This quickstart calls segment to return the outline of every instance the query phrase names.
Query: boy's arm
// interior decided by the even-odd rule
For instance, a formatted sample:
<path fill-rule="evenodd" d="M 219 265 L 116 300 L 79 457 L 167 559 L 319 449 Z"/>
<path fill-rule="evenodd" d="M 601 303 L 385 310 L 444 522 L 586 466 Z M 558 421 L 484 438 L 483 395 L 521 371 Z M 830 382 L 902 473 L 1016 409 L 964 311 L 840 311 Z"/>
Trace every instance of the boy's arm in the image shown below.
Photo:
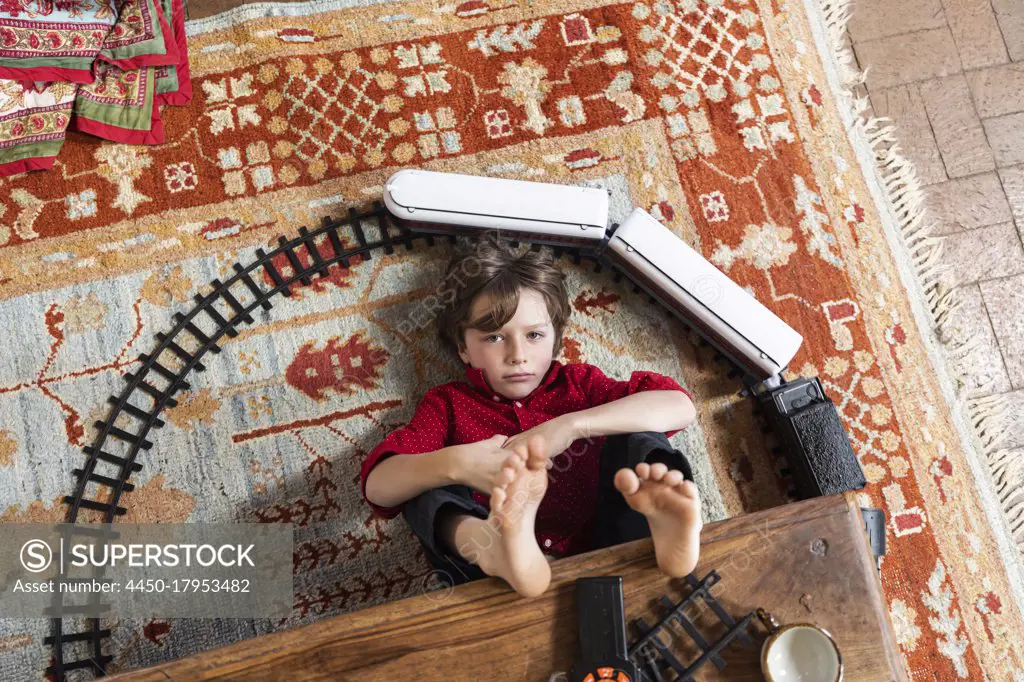
<path fill-rule="evenodd" d="M 624 397 L 617 400 L 561 416 L 582 439 L 646 431 L 659 432 L 670 435 L 690 425 L 695 419 L 695 407 L 686 393 L 681 390 L 650 390 Z"/>
<path fill-rule="evenodd" d="M 407 425 L 392 432 L 368 454 L 362 465 L 361 476 L 363 495 L 377 514 L 392 519 L 400 513 L 399 505 L 426 490 L 448 484 L 455 449 L 447 447 L 450 420 L 448 403 L 439 391 L 432 389 L 426 393 L 419 404 L 413 417 Z"/>
<path fill-rule="evenodd" d="M 377 464 L 369 474 L 365 488 L 366 499 L 379 510 L 395 510 L 401 504 L 427 490 L 453 484 L 464 485 L 487 494 L 491 492 L 495 480 L 510 456 L 510 452 L 502 447 L 506 439 L 505 435 L 496 434 L 491 437 L 480 441 L 445 447 L 428 453 L 393 456 Z"/>
<path fill-rule="evenodd" d="M 381 509 L 394 508 L 428 490 L 449 485 L 455 482 L 453 473 L 457 450 L 462 446 L 451 446 L 434 451 L 420 454 L 393 455 L 376 464 L 367 476 L 365 484 L 365 496 L 372 505 Z"/>
<path fill-rule="evenodd" d="M 649 371 L 634 371 L 628 380 L 620 381 L 609 377 L 599 368 L 593 365 L 582 364 L 574 367 L 574 379 L 579 390 L 586 398 L 589 408 L 564 416 L 579 428 L 589 429 L 594 437 L 644 431 L 664 432 L 669 437 L 686 428 L 695 420 L 696 412 L 689 393 L 672 377 Z"/>
<path fill-rule="evenodd" d="M 570 370 L 569 380 L 590 407 L 554 418 L 510 438 L 505 447 L 513 449 L 523 444 L 534 434 L 542 435 L 547 443 L 550 454 L 558 454 L 571 446 L 576 440 L 643 431 L 663 432 L 670 437 L 691 424 L 695 418 L 695 409 L 687 391 L 669 377 L 652 372 L 635 371 L 628 381 L 618 381 L 605 376 L 601 370 L 591 365 L 573 365 Z"/>

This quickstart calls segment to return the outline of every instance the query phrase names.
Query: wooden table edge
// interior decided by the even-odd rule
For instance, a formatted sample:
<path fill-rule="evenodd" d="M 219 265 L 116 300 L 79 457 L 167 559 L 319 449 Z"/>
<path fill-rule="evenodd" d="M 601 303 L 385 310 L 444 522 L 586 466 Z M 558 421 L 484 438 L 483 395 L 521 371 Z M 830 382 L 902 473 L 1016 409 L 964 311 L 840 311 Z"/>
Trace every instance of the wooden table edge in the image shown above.
<path fill-rule="evenodd" d="M 870 593 L 869 597 L 879 606 L 874 611 L 878 618 L 878 624 L 882 634 L 882 642 L 890 668 L 901 682 L 909 682 L 909 675 L 895 637 L 895 632 L 892 625 L 886 600 L 883 593 L 877 566 L 873 558 L 860 506 L 855 493 L 850 492 L 843 494 L 849 511 L 847 518 L 859 531 L 869 549 L 859 555 L 861 570 L 867 573 L 866 585 Z"/>
<path fill-rule="evenodd" d="M 160 680 L 213 680 L 225 675 L 235 676 L 246 670 L 254 639 L 261 639 L 261 655 L 284 651 L 294 654 L 313 650 L 337 638 L 337 624 L 344 619 L 346 636 L 358 635 L 364 631 L 370 636 L 381 629 L 383 610 L 392 611 L 403 606 L 410 607 L 403 620 L 405 626 L 422 617 L 443 620 L 446 613 L 474 601 L 485 610 L 521 599 L 500 580 L 491 578 L 463 585 L 453 591 L 441 608 L 422 594 L 327 618 L 287 630 L 228 644 L 153 666 L 116 674 L 108 678 L 113 681 L 152 682 Z M 818 498 L 722 520 L 707 525 L 701 539 L 701 545 L 805 522 L 825 516 L 845 515 L 864 540 L 866 551 L 860 553 L 860 570 L 866 573 L 869 594 L 865 596 L 875 602 L 879 628 L 890 669 L 900 682 L 909 681 L 897 645 L 875 565 L 872 560 L 863 519 L 854 492 Z M 573 589 L 578 575 L 577 565 L 586 561 L 594 552 L 563 559 L 553 565 L 552 582 L 548 592 Z M 601 566 L 610 573 L 623 566 L 650 558 L 653 553 L 653 542 L 645 538 L 619 547 L 624 554 L 623 559 Z M 263 638 L 273 638 L 272 644 Z"/>

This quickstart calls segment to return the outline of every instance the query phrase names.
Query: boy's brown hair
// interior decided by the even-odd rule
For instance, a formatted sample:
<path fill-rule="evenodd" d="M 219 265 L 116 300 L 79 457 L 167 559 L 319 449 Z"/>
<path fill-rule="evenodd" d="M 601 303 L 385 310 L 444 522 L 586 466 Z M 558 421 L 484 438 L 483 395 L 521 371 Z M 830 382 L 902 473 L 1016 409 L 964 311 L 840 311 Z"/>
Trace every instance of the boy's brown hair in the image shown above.
<path fill-rule="evenodd" d="M 497 331 L 513 317 L 518 307 L 520 289 L 534 289 L 544 298 L 554 330 L 554 357 L 560 352 L 563 332 L 571 311 L 566 290 L 564 273 L 554 265 L 554 260 L 546 248 L 536 246 L 516 254 L 506 242 L 492 233 L 459 244 L 448 264 L 444 281 L 439 292 L 444 304 L 437 320 L 439 338 L 451 348 L 461 350 L 465 349 L 465 331 L 470 328 L 486 332 Z M 490 311 L 475 321 L 469 319 L 473 302 L 482 294 L 488 294 L 493 303 Z"/>

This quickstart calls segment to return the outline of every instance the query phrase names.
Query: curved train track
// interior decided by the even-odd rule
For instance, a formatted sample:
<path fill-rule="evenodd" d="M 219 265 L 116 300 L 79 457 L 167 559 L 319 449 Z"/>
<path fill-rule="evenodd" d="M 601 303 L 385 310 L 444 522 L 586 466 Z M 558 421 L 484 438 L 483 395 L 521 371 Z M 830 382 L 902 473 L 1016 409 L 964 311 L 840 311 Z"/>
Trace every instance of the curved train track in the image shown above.
<path fill-rule="evenodd" d="M 186 313 L 175 313 L 173 327 L 166 333 L 156 333 L 157 346 L 149 353 L 139 354 L 139 370 L 122 375 L 126 383 L 120 394 L 107 400 L 114 407 L 105 420 L 94 422 L 98 432 L 90 445 L 83 448 L 87 461 L 73 472 L 77 480 L 74 493 L 62 499 L 68 505 L 67 524 L 84 523 L 79 517 L 83 509 L 102 513 L 102 524 L 111 524 L 127 510 L 119 504 L 123 494 L 135 489 L 129 478 L 143 468 L 136 460 L 140 451 L 151 450 L 150 432 L 166 423 L 158 417 L 165 408 L 177 405 L 174 394 L 191 389 L 186 379 L 190 372 L 205 370 L 201 360 L 208 352 L 219 353 L 221 338 L 238 336 L 238 326 L 252 324 L 256 309 L 271 310 L 271 300 L 280 293 L 290 297 L 295 283 L 310 285 L 315 277 L 328 277 L 333 266 L 348 268 L 356 255 L 368 261 L 376 249 L 391 254 L 398 245 L 411 251 L 418 239 L 434 245 L 435 235 L 419 234 L 395 223 L 379 201 L 370 210 L 361 213 L 352 208 L 343 220 L 325 219 L 315 232 L 301 227 L 296 238 L 279 237 L 279 247 L 268 253 L 258 248 L 256 261 L 246 266 L 235 262 L 233 275 L 225 281 L 213 280 L 210 294 L 195 294 L 193 307 Z M 111 635 L 110 629 L 103 629 L 99 618 L 82 616 L 87 607 L 64 604 L 62 593 L 56 592 L 47 615 L 52 616 L 52 633 L 43 643 L 53 648 L 53 663 L 45 669 L 50 678 L 63 682 L 68 672 L 84 669 L 103 677 L 113 656 L 104 652 L 104 643 Z M 575 264 L 592 260 L 595 272 L 602 270 L 601 251 L 587 252 L 577 247 L 553 246 L 556 257 L 571 256 Z M 67 660 L 65 645 L 86 642 L 89 653 L 82 658 Z M 117 536 L 114 530 L 100 534 L 94 529 L 68 527 L 70 534 Z M 381 238 L 368 241 L 364 227 L 374 226 Z M 616 283 L 626 275 L 611 265 Z M 741 374 L 735 367 L 729 376 Z M 89 606 L 99 606 L 94 598 Z"/>

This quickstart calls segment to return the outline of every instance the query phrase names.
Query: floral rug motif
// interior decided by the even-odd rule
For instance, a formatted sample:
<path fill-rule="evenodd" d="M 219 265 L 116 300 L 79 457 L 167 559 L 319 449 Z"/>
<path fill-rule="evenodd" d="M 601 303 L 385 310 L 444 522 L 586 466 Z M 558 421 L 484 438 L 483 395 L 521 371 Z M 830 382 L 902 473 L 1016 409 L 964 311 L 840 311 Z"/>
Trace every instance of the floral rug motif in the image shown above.
<path fill-rule="evenodd" d="M 805 341 L 789 375 L 818 375 L 839 408 L 868 480 L 861 502 L 884 509 L 888 523 L 881 583 L 911 679 L 1013 679 L 1024 675 L 1024 628 L 1002 527 L 994 524 L 968 440 L 956 426 L 931 337 L 931 321 L 862 129 L 850 121 L 836 32 L 843 12 L 793 0 L 559 1 L 470 0 L 450 3 L 318 1 L 245 7 L 186 25 L 195 98 L 190 106 L 165 110 L 166 144 L 151 148 L 99 143 L 72 135 L 51 172 L 0 179 L 0 311 L 6 349 L 0 356 L 0 521 L 60 521 L 94 421 L 107 415 L 106 399 L 193 295 L 284 235 L 380 198 L 382 182 L 404 166 L 563 183 L 585 183 L 611 190 L 613 221 L 642 206 L 802 333 Z M 286 622 L 121 620 L 111 623 L 111 672 L 157 663 L 260 634 L 420 592 L 428 568 L 403 522 L 375 520 L 358 494 L 358 465 L 382 436 L 407 420 L 424 390 L 462 375 L 425 327 L 408 335 L 406 322 L 443 272 L 446 245 L 361 259 L 303 288 L 228 341 L 167 417 L 125 499 L 125 522 L 263 521 L 295 523 L 295 607 Z M 672 375 L 693 392 L 699 424 L 674 438 L 690 454 L 711 520 L 785 504 L 786 482 L 738 388 L 680 324 L 609 276 L 564 262 L 574 306 L 562 360 L 593 362 L 620 379 L 639 367 Z M 46 669 L 48 623 L 0 622 L 0 678 Z"/>

